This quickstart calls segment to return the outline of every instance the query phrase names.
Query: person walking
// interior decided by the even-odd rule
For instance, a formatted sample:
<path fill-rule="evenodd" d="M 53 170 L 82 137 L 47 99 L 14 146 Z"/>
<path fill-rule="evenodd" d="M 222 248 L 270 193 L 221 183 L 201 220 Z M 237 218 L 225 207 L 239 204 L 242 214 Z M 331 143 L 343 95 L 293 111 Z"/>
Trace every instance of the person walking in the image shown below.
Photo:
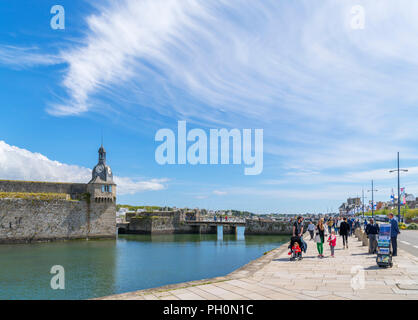
<path fill-rule="evenodd" d="M 329 234 L 328 242 L 330 246 L 331 256 L 332 258 L 336 257 L 334 255 L 334 252 L 336 244 L 336 238 L 337 240 L 335 233 L 335 231 L 332 231 L 330 235 Z"/>
<path fill-rule="evenodd" d="M 311 238 L 310 239 L 310 240 L 314 240 L 314 236 L 315 226 L 312 222 L 313 221 L 310 221 L 307 229 L 309 233 Z"/>
<path fill-rule="evenodd" d="M 350 229 L 350 227 L 348 223 L 347 224 L 347 219 L 348 218 L 344 217 L 344 220 L 341 222 L 339 230 L 341 237 L 342 235 L 343 241 L 343 248 L 347 248 L 348 250 L 348 236 Z"/>
<path fill-rule="evenodd" d="M 354 230 L 358 228 L 362 228 L 361 227 L 359 219 L 356 219 L 355 222 L 354 226 Z"/>
<path fill-rule="evenodd" d="M 377 236 L 379 233 L 379 227 L 377 223 L 376 222 L 375 224 L 373 219 L 370 219 L 369 223 L 366 227 L 366 229 L 365 231 L 369 240 L 369 254 L 373 254 L 376 253 L 377 249 Z"/>
<path fill-rule="evenodd" d="M 393 213 L 389 213 L 389 221 L 391 225 L 391 238 L 392 252 L 392 256 L 397 256 L 397 238 L 398 234 L 400 234 L 398 223 L 398 221 L 394 217 Z"/>
<path fill-rule="evenodd" d="M 338 234 L 341 234 L 340 231 L 341 224 L 343 220 L 341 219 L 343 218 L 339 217 L 337 223 L 337 230 Z"/>
<path fill-rule="evenodd" d="M 333 221 L 332 217 L 330 217 L 327 222 L 328 229 L 328 233 L 331 234 L 332 228 L 334 224 L 334 219 Z"/>
<path fill-rule="evenodd" d="M 306 253 L 306 249 L 307 245 L 306 244 L 303 240 L 303 232 L 304 228 L 303 223 L 303 217 L 299 215 L 293 225 L 293 236 L 295 237 L 299 237 L 302 250 Z"/>
<path fill-rule="evenodd" d="M 323 246 L 325 235 L 325 229 L 324 225 L 323 218 L 321 218 L 318 223 L 316 227 L 316 231 L 315 240 L 317 244 L 318 256 L 318 258 L 322 258 L 324 257 L 323 252 Z"/>
<path fill-rule="evenodd" d="M 350 228 L 349 232 L 349 236 L 352 236 L 353 226 L 353 221 L 350 217 L 350 219 L 348 219 L 348 223 Z"/>

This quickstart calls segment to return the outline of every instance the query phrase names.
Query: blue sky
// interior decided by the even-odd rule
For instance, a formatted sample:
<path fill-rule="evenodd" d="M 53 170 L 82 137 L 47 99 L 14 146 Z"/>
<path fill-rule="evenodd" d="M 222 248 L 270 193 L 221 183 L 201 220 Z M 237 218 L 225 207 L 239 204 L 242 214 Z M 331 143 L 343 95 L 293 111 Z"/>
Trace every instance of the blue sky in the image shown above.
<path fill-rule="evenodd" d="M 401 182 L 408 192 L 418 194 L 417 110 L 418 44 L 415 40 L 418 33 L 418 3 L 414 1 L 316 1 L 172 0 L 102 1 L 99 6 L 81 0 L 63 1 L 16 1 L 0 1 L 0 90 L 1 112 L 0 141 L 0 179 L 24 179 L 58 181 L 85 181 L 96 162 L 102 131 L 109 164 L 117 177 L 120 203 L 239 209 L 257 212 L 317 212 L 338 207 L 346 197 L 360 195 L 362 188 L 370 190 L 370 180 L 375 179 L 376 200 L 389 200 L 391 188 L 396 188 L 396 176 L 388 173 L 396 164 L 396 152 L 401 151 L 401 165 L 410 169 Z M 244 165 L 180 165 L 160 166 L 155 162 L 154 153 L 159 143 L 154 141 L 155 132 L 162 128 L 176 129 L 178 120 L 186 120 L 189 128 L 200 128 L 208 132 L 210 128 L 264 129 L 264 170 L 259 176 L 243 175 Z M 50 9 L 55 3 L 65 7 L 65 30 L 52 30 Z M 365 9 L 364 29 L 353 29 L 351 8 L 359 4 Z"/>

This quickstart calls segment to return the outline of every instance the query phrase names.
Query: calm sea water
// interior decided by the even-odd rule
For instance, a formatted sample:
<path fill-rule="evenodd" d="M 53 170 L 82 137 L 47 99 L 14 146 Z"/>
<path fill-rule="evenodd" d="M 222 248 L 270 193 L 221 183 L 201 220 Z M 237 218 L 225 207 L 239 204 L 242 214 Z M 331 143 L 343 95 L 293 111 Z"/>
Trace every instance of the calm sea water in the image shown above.
<path fill-rule="evenodd" d="M 97 297 L 155 287 L 170 284 L 225 275 L 259 257 L 265 252 L 279 246 L 289 240 L 288 236 L 244 236 L 242 228 L 237 235 L 164 235 L 119 235 L 117 240 L 76 241 L 22 245 L 0 245 L 0 299 L 83 299 Z M 53 265 L 62 265 L 65 270 L 65 290 L 51 290 L 50 282 L 53 275 L 50 271 Z"/>

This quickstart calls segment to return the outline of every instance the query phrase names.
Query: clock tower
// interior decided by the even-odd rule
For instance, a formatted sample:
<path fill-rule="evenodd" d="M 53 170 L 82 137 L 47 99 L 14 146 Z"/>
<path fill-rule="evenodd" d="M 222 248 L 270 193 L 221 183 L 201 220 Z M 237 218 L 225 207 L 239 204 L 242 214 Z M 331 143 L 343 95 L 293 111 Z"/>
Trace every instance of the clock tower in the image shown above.
<path fill-rule="evenodd" d="M 94 168 L 92 172 L 92 180 L 88 183 L 108 183 L 113 184 L 113 175 L 112 171 L 110 167 L 106 165 L 106 152 L 102 145 L 98 151 L 99 155 L 99 159 L 98 163 Z"/>
<path fill-rule="evenodd" d="M 106 152 L 102 144 L 98 151 L 99 157 L 97 165 L 93 168 L 92 173 L 92 178 L 88 184 L 89 186 L 88 190 L 91 195 L 93 201 L 101 203 L 103 202 L 108 203 L 114 203 L 116 200 L 116 185 L 113 180 L 113 173 L 110 167 L 106 163 Z"/>

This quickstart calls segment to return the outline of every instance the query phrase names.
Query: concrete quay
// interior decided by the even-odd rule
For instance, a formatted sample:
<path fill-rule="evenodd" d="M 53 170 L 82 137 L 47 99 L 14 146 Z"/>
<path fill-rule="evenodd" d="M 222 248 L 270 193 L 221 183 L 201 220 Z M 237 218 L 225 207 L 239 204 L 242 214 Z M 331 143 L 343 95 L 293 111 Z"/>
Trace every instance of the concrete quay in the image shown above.
<path fill-rule="evenodd" d="M 226 276 L 178 284 L 104 297 L 98 299 L 113 300 L 240 300 L 344 300 L 418 300 L 418 258 L 403 250 L 398 248 L 398 256 L 393 258 L 394 264 L 392 268 L 379 268 L 376 264 L 376 255 L 368 255 L 367 238 L 364 242 L 363 232 L 357 231 L 358 238 L 353 236 L 349 238 L 349 249 L 342 249 L 342 239 L 338 236 L 335 258 L 330 257 L 329 247 L 325 242 L 324 247 L 325 258 L 321 259 L 317 257 L 316 242 L 307 240 L 308 249 L 302 261 L 289 261 L 287 244 L 273 250 Z"/>

